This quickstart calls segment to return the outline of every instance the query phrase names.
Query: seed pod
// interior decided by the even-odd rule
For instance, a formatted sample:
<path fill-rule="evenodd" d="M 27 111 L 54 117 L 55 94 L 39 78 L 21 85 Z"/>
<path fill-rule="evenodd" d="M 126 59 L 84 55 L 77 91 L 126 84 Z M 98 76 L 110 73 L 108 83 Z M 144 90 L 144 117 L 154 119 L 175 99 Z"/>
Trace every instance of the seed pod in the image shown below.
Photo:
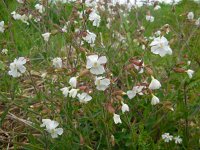
<path fill-rule="evenodd" d="M 89 71 L 90 70 L 86 69 L 82 71 L 81 71 L 79 75 L 79 77 L 83 76 L 89 73 Z"/>
<path fill-rule="evenodd" d="M 87 51 L 86 50 L 84 47 L 80 47 L 80 51 L 83 52 Z"/>
<path fill-rule="evenodd" d="M 185 73 L 187 71 L 185 69 L 181 68 L 173 68 L 174 71 L 178 73 Z"/>
<path fill-rule="evenodd" d="M 56 30 L 52 30 L 51 33 L 53 35 L 55 35 L 60 31 Z"/>
<path fill-rule="evenodd" d="M 178 66 L 185 65 L 185 62 L 181 61 L 183 62 L 179 62 L 178 64 L 175 65 Z"/>
<path fill-rule="evenodd" d="M 85 31 L 84 31 L 81 33 L 83 37 L 86 37 L 87 36 L 87 32 Z"/>
<path fill-rule="evenodd" d="M 117 95 L 116 97 L 118 100 L 123 101 L 123 100 L 122 96 Z"/>
<path fill-rule="evenodd" d="M 126 66 L 123 68 L 126 70 L 128 70 L 134 67 L 133 64 L 130 64 Z"/>
<path fill-rule="evenodd" d="M 106 110 L 107 109 L 109 113 L 113 114 L 115 111 L 115 110 L 112 105 L 113 104 L 108 103 L 106 106 Z"/>
<path fill-rule="evenodd" d="M 163 103 L 163 108 L 171 111 L 174 111 L 172 103 L 170 101 L 166 101 L 164 102 Z"/>
<path fill-rule="evenodd" d="M 150 75 L 153 75 L 153 70 L 149 67 L 145 67 L 146 73 Z"/>
<path fill-rule="evenodd" d="M 80 135 L 80 145 L 84 145 L 85 141 L 84 143 L 84 139 L 82 135 Z"/>
<path fill-rule="evenodd" d="M 115 146 L 115 139 L 113 135 L 111 135 L 111 145 L 114 146 Z"/>
<path fill-rule="evenodd" d="M 114 95 L 124 95 L 124 93 L 126 93 L 121 90 L 117 90 L 119 91 L 115 91 L 111 94 Z"/>
<path fill-rule="evenodd" d="M 91 7 L 90 9 L 89 7 L 86 11 L 86 14 L 90 14 L 92 11 Z"/>
<path fill-rule="evenodd" d="M 82 91 L 83 91 L 88 87 L 86 86 L 81 86 L 78 88 Z"/>

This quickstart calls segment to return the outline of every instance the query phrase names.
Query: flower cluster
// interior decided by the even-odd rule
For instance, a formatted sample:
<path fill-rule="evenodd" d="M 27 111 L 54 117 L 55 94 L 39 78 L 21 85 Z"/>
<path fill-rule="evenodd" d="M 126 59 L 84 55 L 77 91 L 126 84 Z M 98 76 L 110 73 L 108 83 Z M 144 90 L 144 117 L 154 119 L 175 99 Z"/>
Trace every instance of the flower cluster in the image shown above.
<path fill-rule="evenodd" d="M 168 143 L 173 140 L 174 140 L 176 144 L 181 144 L 182 142 L 182 138 L 179 137 L 181 136 L 176 136 L 174 137 L 168 133 L 164 133 L 163 135 L 162 133 L 162 138 L 164 141 L 164 142 Z"/>
<path fill-rule="evenodd" d="M 13 60 L 15 61 L 11 63 L 9 69 L 10 67 L 10 72 L 9 70 L 8 74 L 14 77 L 20 77 L 24 72 L 25 74 L 26 68 L 24 65 L 26 63 L 26 59 L 23 57 L 18 57 L 20 58 Z"/>
<path fill-rule="evenodd" d="M 62 135 L 63 133 L 63 129 L 61 128 L 57 128 L 59 124 L 58 122 L 50 119 L 42 119 L 42 123 L 40 127 L 45 127 L 46 129 L 45 130 L 49 133 L 50 133 L 52 138 L 56 138 L 59 136 L 57 135 Z"/>
<path fill-rule="evenodd" d="M 179 59 L 172 59 L 176 56 L 177 50 L 173 44 L 180 35 L 175 33 L 176 36 L 169 35 L 174 31 L 168 23 L 158 29 L 154 29 L 149 36 L 146 31 L 146 26 L 141 25 L 143 21 L 136 17 L 137 23 L 136 30 L 132 31 L 131 21 L 129 15 L 132 9 L 136 10 L 143 5 L 136 2 L 134 4 L 128 1 L 114 0 L 105 4 L 105 2 L 87 0 L 83 1 L 69 0 L 50 0 L 46 3 L 40 0 L 32 5 L 32 9 L 28 7 L 25 9 L 22 7 L 28 5 L 25 0 L 17 0 L 21 8 L 15 10 L 11 14 L 13 20 L 18 20 L 28 25 L 32 26 L 40 32 L 38 38 L 47 49 L 46 53 L 42 53 L 41 56 L 48 54 L 47 56 L 52 55 L 47 60 L 51 60 L 51 66 L 41 76 L 42 82 L 48 73 L 51 79 L 55 76 L 58 82 L 55 85 L 55 92 L 59 87 L 60 93 L 60 99 L 66 100 L 73 99 L 77 99 L 81 108 L 80 114 L 85 111 L 88 106 L 87 103 L 91 104 L 95 103 L 94 99 L 98 98 L 100 94 L 104 97 L 105 102 L 99 102 L 112 117 L 110 117 L 114 124 L 122 124 L 121 118 L 130 112 L 137 101 L 147 103 L 144 99 L 148 100 L 147 105 L 155 109 L 160 108 L 169 108 L 173 111 L 171 101 L 165 105 L 164 97 L 162 100 L 161 95 L 167 96 L 165 82 L 169 81 L 169 74 L 175 73 L 187 76 L 187 80 L 192 79 L 194 72 L 192 68 L 190 59 L 185 59 L 187 63 L 182 62 L 182 53 Z M 16 78 L 25 75 L 26 70 L 34 70 L 26 57 L 19 57 L 9 64 L 9 69 L 6 74 Z M 56 8 L 72 2 L 72 11 L 71 16 L 59 18 L 60 16 L 56 16 L 58 21 L 50 20 L 47 16 L 49 12 L 52 8 Z M 59 122 L 49 119 L 42 119 L 42 125 L 52 138 L 56 138 L 63 133 L 63 128 L 58 128 Z M 194 12 L 189 12 L 184 15 L 186 23 L 193 24 L 197 30 L 200 26 L 200 18 L 195 18 Z M 2 44 L 1 55 L 8 57 L 12 51 L 10 47 L 16 46 L 16 57 L 18 54 L 18 46 L 14 39 L 11 46 L 7 46 L 6 42 Z M 154 14 L 147 10 L 147 13 L 143 14 L 144 24 L 153 24 L 158 20 Z M 181 144 L 183 139 L 178 136 L 174 137 L 168 133 L 164 133 L 161 138 L 167 143 L 174 140 L 176 144 Z M 165 69 L 154 66 L 154 62 L 152 58 L 157 62 L 167 59 L 172 60 L 178 64 L 169 65 Z M 57 38 L 61 35 L 63 40 L 59 44 L 61 51 L 49 53 L 48 50 L 54 43 L 53 39 Z M 8 25 L 2 20 L 0 23 L 0 32 L 3 33 L 13 26 Z M 104 26 L 108 31 L 110 40 L 107 41 L 103 32 L 99 26 Z M 116 22 L 124 20 L 123 24 L 120 22 L 119 31 L 113 28 Z M 158 3 L 154 3 L 152 11 L 161 9 Z M 132 44 L 138 48 L 134 52 L 130 51 Z M 45 92 L 51 93 L 52 91 L 44 86 Z M 148 2 L 145 4 L 152 7 L 152 3 Z M 107 57 L 107 51 L 113 57 Z M 50 25 L 46 26 L 48 20 Z M 112 63 L 114 67 L 111 70 Z M 65 21 L 66 17 L 69 20 Z M 181 39 L 181 42 L 186 39 Z M 29 76 L 33 75 L 30 72 Z"/>

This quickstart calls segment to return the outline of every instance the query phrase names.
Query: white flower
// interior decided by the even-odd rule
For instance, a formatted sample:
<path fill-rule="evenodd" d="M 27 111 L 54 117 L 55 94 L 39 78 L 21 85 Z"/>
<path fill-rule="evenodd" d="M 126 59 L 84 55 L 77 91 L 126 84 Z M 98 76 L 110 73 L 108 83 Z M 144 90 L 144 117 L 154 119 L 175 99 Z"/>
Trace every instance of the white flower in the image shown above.
<path fill-rule="evenodd" d="M 172 53 L 172 51 L 168 43 L 168 41 L 163 35 L 162 37 L 158 37 L 153 40 L 150 45 L 151 47 L 151 52 L 155 54 L 158 54 L 162 57 L 166 55 L 167 54 L 171 55 Z"/>
<path fill-rule="evenodd" d="M 17 2 L 23 4 L 24 2 L 24 0 L 17 0 Z"/>
<path fill-rule="evenodd" d="M 38 22 L 41 21 L 41 17 L 39 16 L 38 16 L 34 18 L 34 22 Z"/>
<path fill-rule="evenodd" d="M 67 26 L 66 25 L 61 29 L 62 31 L 63 32 L 67 33 Z"/>
<path fill-rule="evenodd" d="M 57 128 L 59 124 L 58 122 L 53 120 L 47 119 L 42 119 L 43 124 L 42 122 L 41 127 L 46 127 L 46 129 L 45 130 L 50 133 L 52 138 L 56 138 L 59 136 L 57 135 L 62 135 L 63 133 L 63 129 L 61 128 Z"/>
<path fill-rule="evenodd" d="M 160 102 L 159 98 L 154 95 L 152 95 L 151 105 L 155 105 L 159 103 Z"/>
<path fill-rule="evenodd" d="M 31 20 L 33 17 L 33 15 L 31 14 L 29 14 L 28 18 Z"/>
<path fill-rule="evenodd" d="M 154 10 L 158 10 L 162 7 L 160 5 L 156 5 L 154 8 Z"/>
<path fill-rule="evenodd" d="M 71 89 L 69 92 L 69 97 L 75 98 L 79 90 L 80 89 Z"/>
<path fill-rule="evenodd" d="M 182 142 L 182 138 L 179 137 L 181 136 L 178 136 L 174 137 L 174 139 L 176 144 L 181 144 Z"/>
<path fill-rule="evenodd" d="M 0 52 L 3 54 L 7 55 L 8 51 L 7 49 L 4 49 Z"/>
<path fill-rule="evenodd" d="M 5 29 L 4 25 L 4 21 L 1 21 L 0 24 L 0 32 L 2 32 L 3 33 Z"/>
<path fill-rule="evenodd" d="M 26 59 L 23 57 L 18 57 L 20 58 L 13 60 L 15 61 L 11 63 L 9 69 L 10 67 L 10 72 L 9 70 L 8 74 L 14 77 L 20 77 L 22 74 L 23 73 L 26 71 L 26 67 L 24 67 L 25 62 L 26 64 Z"/>
<path fill-rule="evenodd" d="M 86 42 L 90 44 L 94 44 L 96 37 L 96 35 L 94 33 L 90 32 L 88 31 L 90 30 L 87 30 L 87 34 L 85 38 L 84 36 L 83 38 Z"/>
<path fill-rule="evenodd" d="M 77 77 L 72 77 L 71 79 L 70 77 L 69 84 L 74 88 L 76 88 L 77 84 Z"/>
<path fill-rule="evenodd" d="M 17 20 L 21 20 L 22 22 L 27 24 L 28 26 L 29 24 L 28 19 L 29 19 L 28 15 L 27 17 L 26 14 L 21 15 L 17 13 L 16 13 L 14 10 L 11 14 L 14 19 Z"/>
<path fill-rule="evenodd" d="M 62 68 L 62 59 L 59 57 L 57 57 L 52 60 L 53 62 L 53 66 L 56 68 Z"/>
<path fill-rule="evenodd" d="M 97 14 L 95 10 L 93 9 L 91 13 L 89 15 L 89 20 L 92 21 L 93 21 L 93 26 L 95 26 L 99 27 L 100 21 L 101 21 L 101 17 Z"/>
<path fill-rule="evenodd" d="M 137 95 L 135 94 L 143 95 L 142 91 L 144 87 L 145 86 L 134 86 L 132 90 L 127 91 L 127 94 L 130 100 L 131 99 L 133 98 Z"/>
<path fill-rule="evenodd" d="M 114 113 L 113 119 L 114 119 L 115 124 L 122 123 L 121 118 L 120 120 L 120 115 Z"/>
<path fill-rule="evenodd" d="M 45 79 L 47 75 L 47 72 L 43 72 L 41 75 L 42 79 Z"/>
<path fill-rule="evenodd" d="M 156 36 L 160 36 L 161 35 L 161 31 L 159 30 L 154 33 Z"/>
<path fill-rule="evenodd" d="M 50 124 L 48 123 L 52 121 L 49 119 L 42 119 L 42 125 L 41 123 L 40 127 L 46 127 L 47 124 Z"/>
<path fill-rule="evenodd" d="M 16 20 L 20 20 L 21 19 L 21 15 L 16 13 L 14 10 L 11 14 L 14 19 Z"/>
<path fill-rule="evenodd" d="M 150 15 L 146 15 L 146 20 L 150 22 L 153 22 L 154 21 L 154 17 Z"/>
<path fill-rule="evenodd" d="M 200 18 L 198 18 L 195 22 L 195 24 L 196 26 L 200 26 Z"/>
<path fill-rule="evenodd" d="M 104 65 L 107 61 L 107 58 L 104 56 L 102 56 L 98 58 L 98 55 L 89 55 L 91 56 L 87 56 L 87 62 L 86 67 L 88 70 L 89 68 L 91 73 L 97 75 L 102 74 L 106 71 L 105 70 L 103 66 L 103 63 Z"/>
<path fill-rule="evenodd" d="M 81 93 L 83 94 L 78 94 L 77 96 L 81 104 L 82 103 L 88 103 L 88 101 L 92 100 L 92 97 L 86 93 Z"/>
<path fill-rule="evenodd" d="M 45 11 L 45 9 L 43 5 L 37 4 L 35 5 L 35 9 L 39 11 L 39 13 L 44 13 Z"/>
<path fill-rule="evenodd" d="M 47 33 L 42 34 L 43 37 L 46 42 L 48 42 L 50 37 L 51 33 L 47 32 Z"/>
<path fill-rule="evenodd" d="M 97 6 L 97 2 L 95 0 L 93 1 L 89 0 L 85 0 L 85 4 L 88 8 L 89 7 L 95 8 Z"/>
<path fill-rule="evenodd" d="M 193 12 L 189 12 L 187 16 L 187 17 L 189 20 L 193 20 L 194 18 L 194 13 Z"/>
<path fill-rule="evenodd" d="M 69 88 L 67 87 L 65 87 L 59 90 L 63 91 L 62 92 L 65 98 L 66 97 L 67 97 L 69 93 Z"/>
<path fill-rule="evenodd" d="M 129 109 L 129 106 L 126 104 L 122 102 L 122 108 L 121 108 L 123 113 L 127 111 L 128 113 Z"/>
<path fill-rule="evenodd" d="M 162 133 L 162 138 L 165 142 L 169 143 L 167 142 L 172 141 L 173 137 L 173 136 L 168 133 L 164 133 L 163 135 Z"/>
<path fill-rule="evenodd" d="M 189 69 L 185 72 L 188 74 L 188 75 L 190 79 L 193 77 L 194 71 Z"/>
<path fill-rule="evenodd" d="M 133 90 L 129 90 L 128 92 L 127 90 L 127 94 L 129 98 L 130 99 L 131 99 L 135 97 L 137 93 Z"/>
<path fill-rule="evenodd" d="M 152 77 L 151 83 L 149 85 L 149 89 L 154 90 L 159 89 L 161 86 L 160 82 L 152 76 L 151 79 Z"/>
<path fill-rule="evenodd" d="M 97 89 L 100 90 L 104 91 L 107 87 L 108 89 L 108 87 L 110 84 L 110 80 L 106 78 L 102 77 L 96 77 L 95 84 Z"/>

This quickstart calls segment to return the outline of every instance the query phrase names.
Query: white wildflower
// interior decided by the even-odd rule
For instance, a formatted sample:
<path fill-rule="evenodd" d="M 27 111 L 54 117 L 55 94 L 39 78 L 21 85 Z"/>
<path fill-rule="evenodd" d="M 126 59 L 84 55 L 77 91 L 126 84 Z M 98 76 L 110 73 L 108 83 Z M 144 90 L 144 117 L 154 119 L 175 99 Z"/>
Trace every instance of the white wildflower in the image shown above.
<path fill-rule="evenodd" d="M 3 33 L 5 29 L 4 25 L 4 21 L 1 21 L 0 24 L 0 32 Z"/>
<path fill-rule="evenodd" d="M 81 104 L 82 103 L 88 103 L 88 101 L 92 100 L 92 97 L 86 93 L 81 93 L 83 94 L 78 94 L 77 96 Z"/>
<path fill-rule="evenodd" d="M 189 20 L 193 20 L 194 18 L 194 13 L 193 12 L 189 12 L 187 16 L 187 17 Z"/>
<path fill-rule="evenodd" d="M 16 20 L 20 20 L 22 16 L 14 11 L 11 13 L 11 14 L 14 19 Z"/>
<path fill-rule="evenodd" d="M 150 22 L 154 22 L 154 17 L 150 15 L 146 15 L 146 20 Z"/>
<path fill-rule="evenodd" d="M 151 105 L 155 105 L 159 103 L 160 102 L 159 98 L 154 95 L 152 95 Z"/>
<path fill-rule="evenodd" d="M 200 26 L 200 18 L 198 18 L 195 22 L 195 24 L 196 26 Z"/>
<path fill-rule="evenodd" d="M 192 76 L 193 78 L 194 71 L 190 69 L 189 68 L 186 72 L 191 80 Z"/>
<path fill-rule="evenodd" d="M 98 57 L 98 55 L 89 55 L 91 56 L 87 56 L 87 62 L 86 67 L 88 70 L 89 68 L 91 73 L 96 75 L 103 74 L 105 71 L 103 64 L 105 64 L 107 62 L 107 58 L 104 56 Z"/>
<path fill-rule="evenodd" d="M 69 93 L 69 88 L 67 87 L 65 87 L 59 90 L 63 91 L 62 92 L 65 98 L 66 97 L 67 97 Z"/>
<path fill-rule="evenodd" d="M 26 68 L 24 65 L 26 63 L 26 59 L 23 57 L 18 57 L 20 58 L 13 60 L 15 61 L 11 63 L 9 69 L 10 67 L 10 72 L 9 70 L 8 74 L 14 77 L 20 77 L 24 72 L 25 74 Z"/>
<path fill-rule="evenodd" d="M 182 142 L 182 138 L 179 137 L 181 136 L 178 136 L 174 137 L 174 139 L 176 144 L 181 144 Z"/>
<path fill-rule="evenodd" d="M 151 79 L 152 77 L 151 83 L 149 85 L 149 89 L 154 90 L 159 89 L 161 86 L 160 82 L 152 76 Z"/>
<path fill-rule="evenodd" d="M 100 90 L 104 91 L 105 90 L 109 87 L 110 83 L 110 80 L 106 78 L 99 76 L 101 77 L 96 77 L 95 84 L 97 89 Z"/>
<path fill-rule="evenodd" d="M 8 51 L 8 49 L 2 49 L 1 53 L 7 55 Z"/>
<path fill-rule="evenodd" d="M 45 7 L 44 6 L 40 4 L 36 4 L 35 7 L 36 10 L 38 10 L 38 12 L 42 14 L 43 13 L 45 12 Z"/>
<path fill-rule="evenodd" d="M 167 54 L 171 55 L 172 53 L 172 51 L 169 45 L 169 43 L 167 39 L 163 36 L 162 37 L 158 37 L 153 40 L 150 45 L 151 47 L 151 52 L 155 54 L 158 54 L 162 57 L 166 55 Z"/>
<path fill-rule="evenodd" d="M 127 94 L 130 100 L 131 99 L 133 98 L 137 95 L 135 94 L 143 95 L 142 91 L 144 87 L 145 86 L 134 86 L 132 90 L 127 91 Z"/>
<path fill-rule="evenodd" d="M 173 136 L 168 133 L 164 133 L 163 135 L 162 133 L 162 138 L 165 142 L 169 143 L 167 142 L 172 141 L 173 137 Z"/>
<path fill-rule="evenodd" d="M 100 21 L 101 21 L 101 17 L 95 12 L 97 11 L 93 9 L 91 13 L 89 15 L 89 20 L 92 21 L 93 21 L 93 26 L 95 26 L 99 27 Z"/>
<path fill-rule="evenodd" d="M 52 60 L 53 62 L 53 66 L 56 68 L 62 68 L 62 59 L 59 57 L 57 57 Z"/>
<path fill-rule="evenodd" d="M 47 33 L 42 34 L 43 37 L 46 42 L 48 42 L 50 37 L 51 33 L 47 32 Z"/>
<path fill-rule="evenodd" d="M 53 120 L 47 119 L 42 119 L 43 124 L 41 124 L 41 127 L 46 127 L 45 131 L 46 130 L 49 134 L 50 133 L 52 138 L 56 138 L 59 136 L 57 135 L 62 135 L 63 133 L 63 129 L 61 128 L 57 128 L 59 124 L 58 122 Z"/>
<path fill-rule="evenodd" d="M 127 112 L 125 111 L 129 112 L 129 106 L 126 104 L 122 102 L 122 108 L 121 108 L 123 113 Z"/>
<path fill-rule="evenodd" d="M 71 77 L 69 81 L 69 84 L 74 88 L 76 88 L 77 84 L 77 77 Z"/>
<path fill-rule="evenodd" d="M 114 121 L 115 124 L 122 123 L 121 118 L 120 120 L 120 115 L 114 113 L 113 117 Z"/>
<path fill-rule="evenodd" d="M 90 44 L 94 44 L 96 37 L 96 35 L 88 30 L 87 29 L 87 33 L 86 37 L 83 37 L 83 38 L 86 42 Z"/>
<path fill-rule="evenodd" d="M 71 89 L 69 92 L 69 97 L 75 98 L 77 96 L 79 89 Z"/>

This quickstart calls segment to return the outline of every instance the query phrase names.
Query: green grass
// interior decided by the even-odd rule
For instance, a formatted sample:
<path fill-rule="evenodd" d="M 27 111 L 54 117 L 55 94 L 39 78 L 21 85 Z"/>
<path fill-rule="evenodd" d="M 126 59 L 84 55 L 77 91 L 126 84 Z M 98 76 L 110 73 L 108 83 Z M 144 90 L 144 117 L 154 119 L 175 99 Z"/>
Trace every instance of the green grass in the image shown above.
<path fill-rule="evenodd" d="M 72 149 L 137 149 L 141 150 L 158 149 L 190 149 L 195 150 L 200 148 L 199 144 L 200 134 L 200 100 L 199 96 L 200 86 L 200 28 L 197 28 L 186 20 L 186 15 L 179 16 L 192 10 L 195 14 L 195 18 L 200 17 L 200 6 L 192 1 L 185 0 L 178 5 L 173 13 L 172 6 L 165 5 L 161 5 L 162 9 L 153 12 L 153 8 L 149 8 L 156 20 L 152 23 L 146 23 L 145 16 L 147 8 L 145 7 L 138 9 L 139 19 L 141 23 L 145 28 L 144 36 L 148 37 L 152 35 L 152 32 L 158 30 L 165 24 L 169 24 L 172 31 L 165 37 L 169 40 L 173 38 L 175 42 L 171 45 L 174 55 L 162 57 L 152 54 L 148 46 L 146 51 L 132 41 L 138 37 L 136 31 L 138 28 L 135 16 L 135 10 L 132 10 L 126 19 L 121 13 L 116 17 L 110 30 L 105 27 L 107 13 L 101 13 L 102 20 L 99 28 L 92 27 L 91 23 L 87 21 L 87 29 L 93 32 L 97 35 L 96 44 L 93 48 L 86 44 L 83 46 L 87 51 L 88 54 L 94 53 L 105 55 L 108 59 L 107 68 L 107 77 L 118 80 L 112 84 L 113 90 L 122 90 L 126 92 L 138 83 L 146 81 L 150 82 L 150 75 L 146 72 L 142 75 L 130 71 L 126 71 L 122 68 L 129 64 L 129 58 L 136 57 L 144 60 L 145 65 L 149 65 L 153 71 L 153 75 L 161 82 L 162 88 L 156 91 L 155 95 L 159 97 L 162 102 L 158 105 L 154 106 L 150 105 L 151 95 L 141 96 L 136 96 L 133 100 L 129 100 L 127 96 L 122 97 L 130 108 L 130 112 L 122 114 L 120 108 L 120 103 L 112 94 L 112 88 L 105 92 L 97 91 L 92 83 L 91 74 L 79 79 L 79 83 L 83 82 L 91 88 L 94 92 L 90 95 L 94 98 L 88 104 L 84 105 L 79 104 L 78 99 L 64 98 L 60 90 L 63 86 L 67 86 L 69 78 L 78 74 L 78 72 L 84 68 L 86 53 L 80 51 L 80 47 L 76 43 L 74 36 L 74 29 L 82 25 L 82 21 L 77 18 L 73 18 L 79 22 L 70 26 L 67 34 L 57 34 L 50 37 L 50 41 L 46 44 L 41 35 L 47 31 L 54 31 L 57 29 L 54 24 L 64 27 L 60 20 L 69 20 L 74 5 L 69 5 L 58 9 L 54 7 L 48 10 L 48 14 L 41 23 L 30 22 L 29 26 L 19 21 L 14 21 L 11 17 L 10 13 L 21 6 L 14 0 L 9 0 L 4 3 L 0 0 L 0 21 L 4 20 L 6 24 L 10 24 L 9 29 L 2 34 L 0 32 L 0 49 L 6 48 L 9 50 L 8 55 L 0 55 L 0 126 L 2 130 L 0 136 L 5 137 L 5 139 L 0 140 L 0 146 L 5 148 L 9 143 L 16 149 L 57 149 L 61 150 Z M 8 75 L 9 65 L 15 58 L 21 56 L 27 57 L 31 60 L 26 65 L 27 71 L 21 78 L 13 78 Z M 42 118 L 50 118 L 58 121 L 65 132 L 57 139 L 52 139 L 49 134 L 39 127 Z M 63 71 L 54 71 L 51 60 L 55 57 L 67 58 L 68 63 Z M 182 144 L 176 145 L 174 142 L 166 143 L 161 139 L 161 135 L 167 131 L 174 136 L 179 135 L 183 140 Z M 113 121 L 113 114 L 109 113 L 106 106 L 114 99 L 113 106 L 117 114 L 120 114 L 123 123 L 119 125 L 115 125 Z M 190 80 L 186 73 L 177 73 L 173 71 L 173 67 L 181 67 L 187 69 L 191 69 L 195 71 L 194 77 Z M 20 118 L 34 122 L 34 128 L 24 124 L 16 119 L 8 119 L 8 112 L 14 114 Z M 126 43 L 120 43 L 117 36 L 112 37 L 112 33 L 116 31 L 126 38 Z M 26 6 L 30 9 L 34 9 L 35 2 L 31 0 L 29 5 Z M 49 73 L 45 81 L 40 76 L 45 71 Z M 102 47 L 100 41 L 100 31 L 102 34 L 105 47 Z M 188 60 L 192 61 L 190 68 L 186 65 Z M 67 74 L 74 69 L 78 71 L 69 75 Z M 75 50 L 69 55 L 71 45 Z M 192 32 L 193 34 L 189 42 L 185 45 Z M 174 109 L 173 113 L 169 109 L 172 105 Z M 82 11 L 82 7 L 78 5 L 77 9 Z M 179 62 L 183 62 L 186 64 L 178 66 Z M 11 143 L 6 139 L 11 137 Z M 114 145 L 111 137 L 114 136 Z M 74 66 L 75 58 L 77 63 Z M 61 51 L 62 47 L 66 50 Z M 125 22 L 128 19 L 130 23 Z M 114 47 L 115 42 L 118 45 Z"/>

